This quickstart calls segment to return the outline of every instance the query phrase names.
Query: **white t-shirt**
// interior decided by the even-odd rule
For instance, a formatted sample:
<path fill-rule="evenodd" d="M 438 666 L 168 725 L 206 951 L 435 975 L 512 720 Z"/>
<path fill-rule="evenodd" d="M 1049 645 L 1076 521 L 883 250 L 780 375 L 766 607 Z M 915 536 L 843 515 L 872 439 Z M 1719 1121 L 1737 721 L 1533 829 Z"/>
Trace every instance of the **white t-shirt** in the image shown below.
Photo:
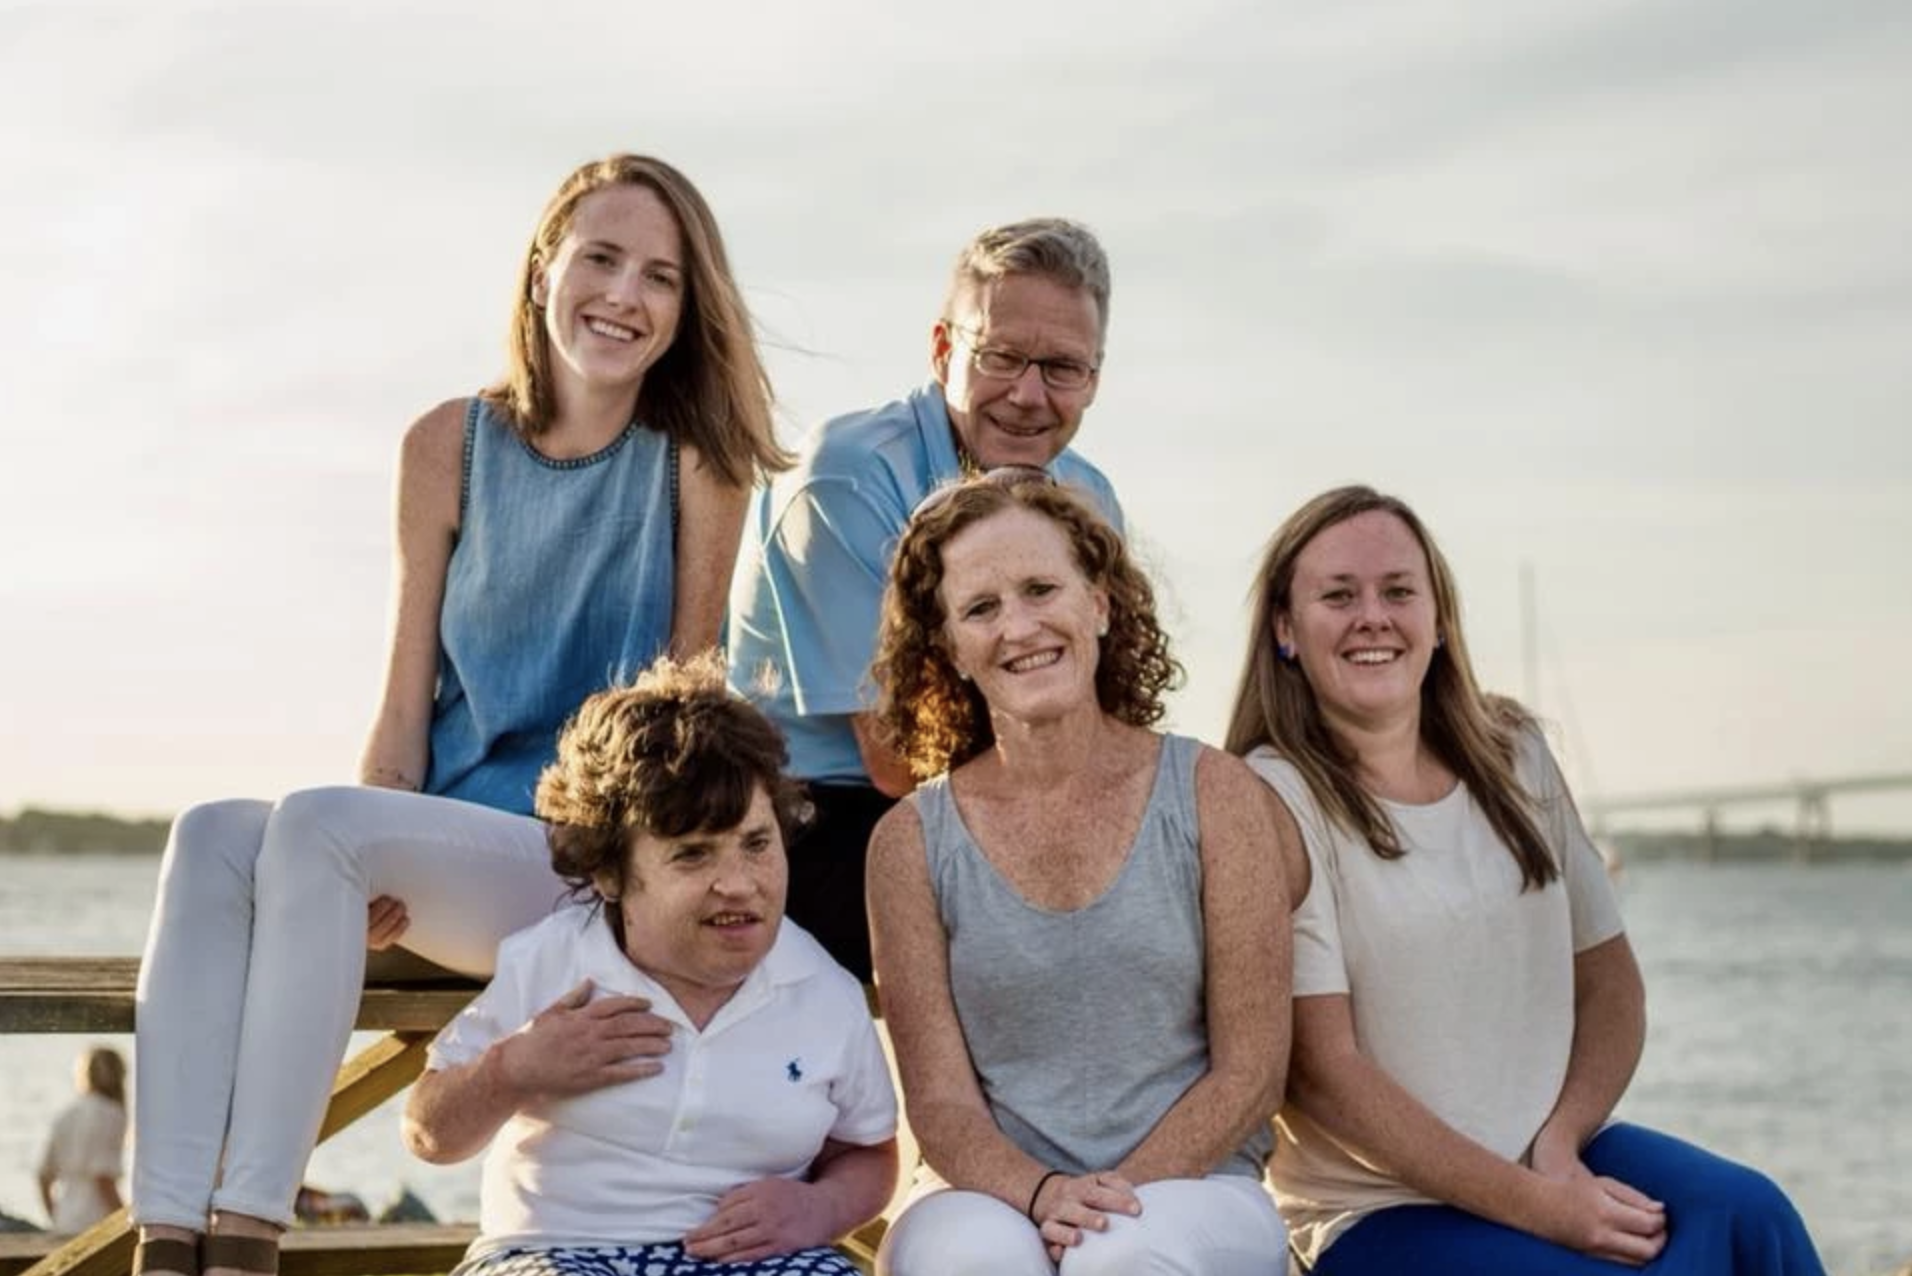
<path fill-rule="evenodd" d="M 797 925 L 785 919 L 771 951 L 700 1033 L 666 990 L 637 969 L 618 946 L 602 914 L 571 906 L 504 940 L 491 984 L 435 1039 L 427 1061 L 432 1070 L 465 1065 L 589 977 L 598 995 L 636 995 L 651 999 L 653 1012 L 677 1025 L 661 1074 L 519 1111 L 495 1135 L 482 1171 L 480 1235 L 470 1256 L 509 1246 L 629 1245 L 673 1241 L 709 1219 L 724 1192 L 764 1177 L 803 1178 L 826 1138 L 863 1146 L 884 1142 L 896 1132 L 897 1108 L 890 1077 L 861 986 Z"/>
<path fill-rule="evenodd" d="M 120 1177 L 127 1122 L 125 1106 L 90 1091 L 81 1095 L 56 1116 L 41 1161 L 41 1172 L 52 1176 L 54 1205 L 50 1229 L 63 1234 L 83 1231 L 110 1213 L 112 1207 L 97 1188 L 98 1177 Z"/>
<path fill-rule="evenodd" d="M 1574 956 L 1623 932 L 1622 921 L 1602 860 L 1585 831 L 1540 732 L 1529 728 L 1517 740 L 1516 776 L 1534 802 L 1538 830 L 1561 866 L 1561 878 L 1541 890 L 1522 890 L 1521 870 L 1464 784 L 1427 806 L 1382 802 L 1407 854 L 1390 861 L 1326 820 L 1296 768 L 1264 747 L 1246 760 L 1282 797 L 1300 826 L 1312 870 L 1309 893 L 1294 913 L 1294 996 L 1348 993 L 1356 1042 L 1362 1053 L 1454 1129 L 1512 1161 L 1522 1158 L 1557 1099 L 1565 1078 L 1574 1024 Z M 1290 1106 L 1281 1112 L 1269 1177 L 1298 1253 L 1311 1265 L 1332 1240 L 1369 1211 L 1429 1199 L 1381 1173 Z"/>

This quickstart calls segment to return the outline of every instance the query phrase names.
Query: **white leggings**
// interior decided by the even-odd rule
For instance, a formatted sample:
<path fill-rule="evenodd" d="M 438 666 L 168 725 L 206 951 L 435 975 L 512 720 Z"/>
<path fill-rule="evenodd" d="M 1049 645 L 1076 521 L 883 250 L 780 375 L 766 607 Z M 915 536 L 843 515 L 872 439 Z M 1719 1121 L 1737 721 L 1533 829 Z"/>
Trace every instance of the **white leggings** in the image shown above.
<path fill-rule="evenodd" d="M 1143 1211 L 1137 1216 L 1110 1215 L 1107 1231 L 1089 1234 L 1064 1254 L 1059 1270 L 1062 1276 L 1282 1276 L 1287 1270 L 1286 1233 L 1272 1200 L 1259 1181 L 1241 1176 L 1213 1175 L 1203 1179 L 1162 1180 L 1136 1189 Z M 944 1188 L 913 1198 L 886 1234 L 877 1259 L 877 1276 L 1057 1276 L 1038 1232 L 1025 1216 L 988 1194 Z"/>
<path fill-rule="evenodd" d="M 382 788 L 332 787 L 295 793 L 278 802 L 228 801 L 192 807 L 176 820 L 160 872 L 158 897 L 139 980 L 132 1213 L 137 1222 L 203 1230 L 210 1208 L 286 1223 L 355 1020 L 366 967 L 367 900 L 382 893 L 403 900 L 410 918 L 403 946 L 440 965 L 479 977 L 490 975 L 500 939 L 546 915 L 565 898 L 565 886 L 551 869 L 542 823 L 478 805 Z"/>

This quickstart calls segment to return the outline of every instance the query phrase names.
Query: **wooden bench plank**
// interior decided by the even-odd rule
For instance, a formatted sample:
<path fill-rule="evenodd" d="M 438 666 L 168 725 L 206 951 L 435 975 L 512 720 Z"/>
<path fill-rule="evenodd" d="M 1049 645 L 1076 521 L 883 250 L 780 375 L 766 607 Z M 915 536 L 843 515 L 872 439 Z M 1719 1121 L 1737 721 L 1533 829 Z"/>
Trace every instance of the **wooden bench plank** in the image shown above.
<path fill-rule="evenodd" d="M 127 1210 L 122 1207 L 84 1232 L 60 1242 L 35 1261 L 30 1258 L 25 1269 L 40 1276 L 126 1276 L 130 1269 L 136 1241 Z"/>
<path fill-rule="evenodd" d="M 281 1276 L 360 1276 L 373 1272 L 445 1273 L 455 1266 L 477 1233 L 476 1225 L 408 1223 L 309 1227 L 291 1229 L 281 1241 Z M 42 1233 L 0 1233 L 0 1276 L 16 1276 L 60 1246 L 64 1238 Z"/>
<path fill-rule="evenodd" d="M 140 959 L 132 957 L 0 957 L 0 1033 L 132 1033 L 134 1026 L 134 1003 Z M 372 979 L 362 993 L 356 1023 L 361 1030 L 435 1032 L 467 1004 L 483 985 L 449 973 L 442 977 L 404 981 Z"/>
<path fill-rule="evenodd" d="M 839 1243 L 837 1248 L 864 1273 L 874 1273 L 877 1251 L 890 1223 L 888 1215 L 879 1215 Z"/>
<path fill-rule="evenodd" d="M 333 1092 L 318 1136 L 321 1143 L 350 1125 L 411 1084 L 423 1071 L 434 1032 L 402 1032 L 387 1034 L 346 1061 L 335 1078 Z"/>

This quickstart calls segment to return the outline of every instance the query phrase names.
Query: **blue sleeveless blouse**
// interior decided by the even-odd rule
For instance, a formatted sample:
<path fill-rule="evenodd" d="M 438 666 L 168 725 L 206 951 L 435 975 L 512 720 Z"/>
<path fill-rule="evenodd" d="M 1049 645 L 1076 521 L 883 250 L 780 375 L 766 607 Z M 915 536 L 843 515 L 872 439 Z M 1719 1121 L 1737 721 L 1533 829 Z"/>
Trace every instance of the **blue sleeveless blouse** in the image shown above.
<path fill-rule="evenodd" d="M 615 682 L 627 681 L 663 652 L 669 642 L 674 588 L 676 445 L 664 434 L 634 422 L 612 443 L 590 456 L 556 461 L 535 451 L 496 407 L 474 396 L 466 417 L 459 531 L 448 569 L 439 625 L 440 659 L 430 742 L 430 763 L 424 791 L 519 813 L 530 813 L 538 775 L 554 756 L 558 732 L 585 697 Z"/>

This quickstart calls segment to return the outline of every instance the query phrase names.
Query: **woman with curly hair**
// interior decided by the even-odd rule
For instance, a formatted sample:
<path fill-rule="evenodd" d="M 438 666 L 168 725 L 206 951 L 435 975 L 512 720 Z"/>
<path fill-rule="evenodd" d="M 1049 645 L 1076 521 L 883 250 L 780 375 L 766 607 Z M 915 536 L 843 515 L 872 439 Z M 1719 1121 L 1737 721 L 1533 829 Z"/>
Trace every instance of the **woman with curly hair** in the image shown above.
<path fill-rule="evenodd" d="M 894 1185 L 896 1108 L 885 1061 L 859 984 L 783 913 L 787 887 L 784 839 L 802 799 L 783 774 L 784 742 L 761 712 L 725 689 L 722 663 L 711 656 L 685 665 L 663 659 L 629 687 L 599 692 L 576 713 L 538 787 L 537 811 L 548 823 L 552 866 L 588 906 L 563 909 L 503 942 L 492 984 L 439 1035 L 406 1110 L 405 1139 L 415 1154 L 438 1164 L 466 1159 L 487 1145 L 479 1235 L 460 1270 L 466 1276 L 607 1276 L 616 1272 L 855 1275 L 828 1243 L 875 1216 Z"/>
<path fill-rule="evenodd" d="M 1040 1276 L 1149 1271 L 1224 1276 L 1282 1272 L 1284 1231 L 1260 1182 L 1288 1051 L 1288 877 L 1299 851 L 1283 839 L 1266 791 L 1236 758 L 1157 730 L 1164 690 L 1178 674 L 1155 616 L 1152 590 L 1113 528 L 1040 471 L 995 471 L 933 494 L 913 515 L 893 562 L 875 667 L 882 723 L 924 784 L 883 818 L 871 843 L 868 884 L 878 984 L 925 1170 L 879 1254 L 878 1270 L 900 1276 Z"/>

